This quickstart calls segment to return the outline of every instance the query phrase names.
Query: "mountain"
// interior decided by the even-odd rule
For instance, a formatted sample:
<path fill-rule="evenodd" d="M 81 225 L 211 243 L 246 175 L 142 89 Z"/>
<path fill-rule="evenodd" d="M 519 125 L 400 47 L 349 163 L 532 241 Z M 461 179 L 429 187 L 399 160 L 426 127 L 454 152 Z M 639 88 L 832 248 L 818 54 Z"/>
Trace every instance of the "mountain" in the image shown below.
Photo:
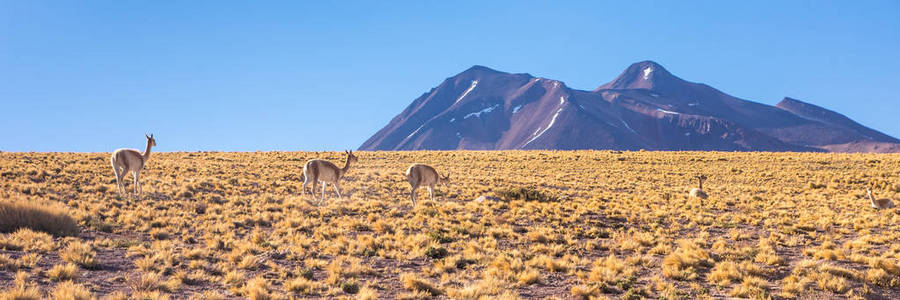
<path fill-rule="evenodd" d="M 439 150 L 571 149 L 769 151 L 899 152 L 900 140 L 866 127 L 838 113 L 796 99 L 785 98 L 776 107 L 733 97 L 705 84 L 689 82 L 677 77 L 655 62 L 645 61 L 631 65 L 616 78 L 592 91 L 571 89 L 562 82 L 530 75 L 505 73 L 482 66 L 474 66 L 450 78 L 416 99 L 405 109 L 360 146 L 360 150 Z"/>

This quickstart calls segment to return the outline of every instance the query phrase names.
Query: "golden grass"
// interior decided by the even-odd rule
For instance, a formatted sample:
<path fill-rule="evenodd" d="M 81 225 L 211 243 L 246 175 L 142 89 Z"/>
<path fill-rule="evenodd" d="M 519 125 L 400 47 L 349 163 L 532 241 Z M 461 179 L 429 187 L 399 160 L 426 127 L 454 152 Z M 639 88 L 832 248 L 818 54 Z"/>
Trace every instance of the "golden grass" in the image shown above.
<path fill-rule="evenodd" d="M 71 281 L 64 281 L 66 282 L 59 283 L 54 290 L 52 295 L 54 300 L 90 300 L 94 298 L 92 293 L 85 286 L 75 283 Z"/>
<path fill-rule="evenodd" d="M 0 200 L 0 232 L 13 232 L 22 228 L 27 228 L 56 235 L 64 236 L 75 235 L 80 231 L 77 223 L 70 214 L 69 210 L 66 206 L 56 202 L 49 201 L 18 199 L 10 199 Z"/>
<path fill-rule="evenodd" d="M 51 280 L 56 281 L 60 281 L 74 280 L 78 279 L 80 275 L 78 266 L 73 263 L 67 263 L 63 264 L 59 264 L 54 266 L 49 270 L 47 271 L 47 275 Z"/>
<path fill-rule="evenodd" d="M 712 263 L 708 252 L 701 248 L 696 242 L 692 241 L 682 240 L 679 245 L 673 253 L 666 256 L 662 262 L 662 273 L 667 277 L 682 280 L 692 280 L 698 278 L 698 269 L 704 267 L 709 267 Z"/>
<path fill-rule="evenodd" d="M 63 250 L 59 254 L 62 259 L 68 262 L 76 264 L 86 268 L 91 268 L 96 267 L 98 263 L 95 258 L 97 253 L 92 248 L 92 246 L 88 243 L 80 241 L 75 241 L 71 243 Z"/>
<path fill-rule="evenodd" d="M 13 271 L 17 271 L 19 267 L 19 262 L 8 255 L 6 254 L 0 254 L 0 270 Z"/>
<path fill-rule="evenodd" d="M 416 275 L 412 273 L 405 273 L 400 275 L 400 279 L 402 286 L 406 289 L 415 292 L 423 292 L 433 295 L 431 296 L 443 294 L 440 288 L 434 286 L 432 283 L 425 279 L 423 279 Z"/>
<path fill-rule="evenodd" d="M 305 160 L 316 157 L 342 163 L 343 157 L 335 152 L 199 153 L 158 153 L 143 174 L 144 194 L 138 198 L 118 197 L 105 154 L 51 153 L 0 153 L 0 199 L 63 211 L 82 233 L 67 236 L 24 225 L 0 233 L 0 275 L 10 279 L 17 271 L 25 275 L 16 282 L 0 282 L 1 293 L 48 298 L 67 280 L 84 287 L 103 286 L 113 291 L 111 295 L 93 295 L 101 298 L 194 299 L 248 298 L 407 299 L 514 299 L 539 294 L 558 298 L 629 299 L 703 299 L 723 297 L 830 298 L 866 297 L 900 298 L 900 209 L 875 210 L 868 207 L 864 188 L 876 190 L 883 198 L 900 196 L 900 155 L 779 153 L 563 151 L 360 152 L 360 160 L 342 181 L 343 200 L 332 196 L 321 206 L 300 192 L 300 171 Z M 438 200 L 424 199 L 412 208 L 402 171 L 412 162 L 428 163 L 457 176 L 449 187 L 438 187 Z M 687 195 L 699 170 L 710 178 L 704 186 L 710 197 L 702 202 Z M 99 275 L 113 266 L 123 268 L 111 281 L 102 283 Z M 495 197 L 482 202 L 473 201 L 481 195 Z"/>
<path fill-rule="evenodd" d="M 20 271 L 16 273 L 13 286 L 8 288 L 4 291 L 0 291 L 0 300 L 39 300 L 44 298 L 40 290 L 34 285 L 29 283 L 29 274 L 25 272 Z"/>
<path fill-rule="evenodd" d="M 743 277 L 742 273 L 739 269 L 738 264 L 732 261 L 723 261 L 716 264 L 711 271 L 707 276 L 707 280 L 711 283 L 720 286 L 729 286 L 733 282 Z"/>
<path fill-rule="evenodd" d="M 243 290 L 243 295 L 248 298 L 252 300 L 265 300 L 272 299 L 272 295 L 270 295 L 269 284 L 264 278 L 260 277 L 256 277 L 247 282 L 247 283 Z"/>

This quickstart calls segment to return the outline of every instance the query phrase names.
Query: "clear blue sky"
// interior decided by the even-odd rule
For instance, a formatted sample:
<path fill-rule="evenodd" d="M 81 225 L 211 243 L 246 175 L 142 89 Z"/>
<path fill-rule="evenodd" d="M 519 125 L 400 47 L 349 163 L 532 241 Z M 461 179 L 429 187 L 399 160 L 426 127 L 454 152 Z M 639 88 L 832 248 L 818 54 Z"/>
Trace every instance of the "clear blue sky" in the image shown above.
<path fill-rule="evenodd" d="M 784 96 L 799 98 L 845 114 L 867 126 L 900 138 L 900 2 L 896 1 L 684 1 L 618 1 L 613 3 L 554 1 L 288 1 L 281 3 L 249 1 L 0 1 L 0 151 L 109 151 L 121 147 L 142 148 L 144 132 L 156 133 L 160 151 L 220 150 L 225 151 L 354 149 L 422 93 L 476 63 L 509 72 L 522 72 L 563 81 L 573 88 L 591 89 L 613 78 L 634 61 L 655 60 L 683 79 L 705 83 L 741 98 L 774 105 Z"/>

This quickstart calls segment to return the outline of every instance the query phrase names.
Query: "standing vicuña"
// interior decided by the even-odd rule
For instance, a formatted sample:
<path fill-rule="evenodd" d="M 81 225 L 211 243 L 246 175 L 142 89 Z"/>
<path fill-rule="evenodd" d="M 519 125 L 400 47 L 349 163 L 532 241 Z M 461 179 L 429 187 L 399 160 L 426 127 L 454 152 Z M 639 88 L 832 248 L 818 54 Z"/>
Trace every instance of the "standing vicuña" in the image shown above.
<path fill-rule="evenodd" d="M 146 150 L 143 154 L 134 149 L 118 149 L 113 152 L 111 156 L 111 164 L 115 173 L 118 191 L 121 195 L 125 189 L 124 183 L 122 181 L 125 175 L 130 172 L 133 174 L 134 184 L 134 194 L 140 194 L 141 188 L 139 182 L 139 175 L 150 155 L 151 147 L 156 146 L 156 142 L 152 134 L 146 137 L 147 140 Z"/>
<path fill-rule="evenodd" d="M 322 199 L 319 201 L 324 201 L 327 183 L 332 183 L 339 198 L 343 198 L 342 197 L 339 185 L 339 181 L 349 170 L 352 162 L 357 162 L 358 158 L 350 151 L 345 151 L 347 157 L 346 162 L 343 168 L 339 168 L 334 164 L 328 161 L 317 159 L 313 159 L 306 162 L 303 169 L 304 178 L 303 191 L 305 194 L 307 185 L 312 182 L 311 194 L 315 200 L 315 193 L 316 183 L 322 182 Z"/>
<path fill-rule="evenodd" d="M 445 187 L 449 185 L 449 174 L 443 177 L 442 178 L 433 167 L 422 164 L 412 164 L 405 172 L 407 179 L 411 186 L 411 199 L 414 207 L 416 204 L 416 190 L 421 186 L 426 186 L 430 194 L 432 202 L 434 199 L 434 186 L 437 184 L 443 184 Z"/>
<path fill-rule="evenodd" d="M 870 189 L 867 188 L 867 194 L 870 200 L 871 204 L 872 207 L 876 209 L 885 209 L 894 207 L 894 203 L 890 199 L 886 198 L 875 199 Z"/>

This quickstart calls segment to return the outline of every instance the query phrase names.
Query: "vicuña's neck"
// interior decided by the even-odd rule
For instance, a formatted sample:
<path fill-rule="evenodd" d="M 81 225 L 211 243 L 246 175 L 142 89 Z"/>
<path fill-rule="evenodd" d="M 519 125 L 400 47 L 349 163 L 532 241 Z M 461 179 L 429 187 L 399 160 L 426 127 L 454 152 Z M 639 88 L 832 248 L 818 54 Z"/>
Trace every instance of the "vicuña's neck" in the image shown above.
<path fill-rule="evenodd" d="M 346 159 L 345 165 L 341 170 L 341 175 L 345 174 L 349 171 L 351 164 L 351 157 L 348 155 Z"/>
<path fill-rule="evenodd" d="M 144 161 L 148 160 L 149 157 L 151 152 L 151 148 L 152 146 L 150 141 L 148 141 L 147 144 L 145 152 L 143 154 Z"/>

